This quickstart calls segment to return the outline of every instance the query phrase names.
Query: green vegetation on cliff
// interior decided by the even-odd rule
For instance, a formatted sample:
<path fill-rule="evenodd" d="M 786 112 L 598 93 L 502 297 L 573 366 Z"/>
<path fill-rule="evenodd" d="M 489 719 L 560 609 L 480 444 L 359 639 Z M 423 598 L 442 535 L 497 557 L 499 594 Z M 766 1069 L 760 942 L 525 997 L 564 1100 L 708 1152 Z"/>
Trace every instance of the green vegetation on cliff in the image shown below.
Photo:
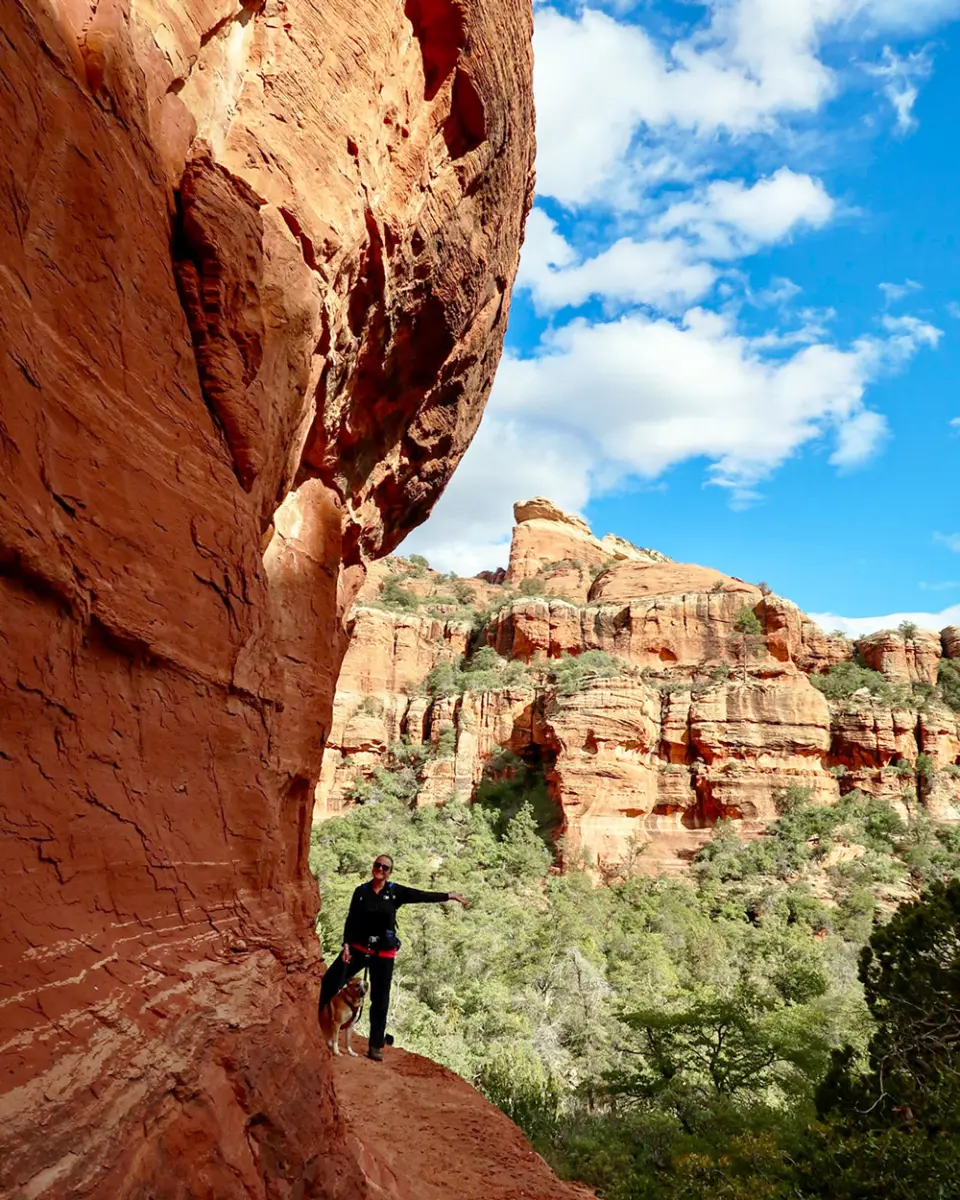
<path fill-rule="evenodd" d="M 941 893 L 937 935 L 919 970 L 909 972 L 910 926 L 877 926 L 912 889 L 960 873 L 960 838 L 921 819 L 906 821 L 885 804 L 853 793 L 834 809 L 815 808 L 798 788 L 777 798 L 782 815 L 767 837 L 743 846 L 723 824 L 686 879 L 651 879 L 631 872 L 601 889 L 579 870 L 559 876 L 524 792 L 539 788 L 535 769 L 526 768 L 492 788 L 482 804 L 411 808 L 408 795 L 367 804 L 313 829 L 310 859 L 324 898 L 318 928 L 326 954 L 335 954 L 350 893 L 380 851 L 396 854 L 399 881 L 462 890 L 475 900 L 471 910 L 414 908 L 403 911 L 392 1027 L 399 1044 L 447 1064 L 472 1081 L 516 1120 L 559 1171 L 594 1185 L 607 1200 L 858 1198 L 956 1195 L 959 1162 L 955 1136 L 956 1022 L 957 928 L 949 926 L 956 889 Z M 875 1099 L 890 1062 L 898 1063 L 897 1104 L 882 1104 L 873 1123 L 859 1114 Z M 893 938 L 873 951 L 865 996 L 856 963 L 868 936 Z M 946 1032 L 931 1050 L 921 1009 L 929 1006 Z M 936 1094 L 930 1104 L 916 1102 L 916 1089 L 932 1070 Z M 947 984 L 934 976 L 936 954 L 954 972 Z M 888 998 L 896 960 L 901 962 L 896 1006 Z"/>

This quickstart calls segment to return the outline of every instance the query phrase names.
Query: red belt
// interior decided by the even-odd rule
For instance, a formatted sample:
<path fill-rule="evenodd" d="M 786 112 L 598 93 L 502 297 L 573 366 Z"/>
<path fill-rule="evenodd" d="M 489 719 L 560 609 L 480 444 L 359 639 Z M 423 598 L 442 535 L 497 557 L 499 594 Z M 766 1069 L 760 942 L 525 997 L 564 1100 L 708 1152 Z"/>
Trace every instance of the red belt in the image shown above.
<path fill-rule="evenodd" d="M 392 959 L 396 957 L 397 950 L 388 950 L 378 951 L 359 945 L 351 944 L 351 949 L 372 957 L 376 957 L 388 959 Z"/>

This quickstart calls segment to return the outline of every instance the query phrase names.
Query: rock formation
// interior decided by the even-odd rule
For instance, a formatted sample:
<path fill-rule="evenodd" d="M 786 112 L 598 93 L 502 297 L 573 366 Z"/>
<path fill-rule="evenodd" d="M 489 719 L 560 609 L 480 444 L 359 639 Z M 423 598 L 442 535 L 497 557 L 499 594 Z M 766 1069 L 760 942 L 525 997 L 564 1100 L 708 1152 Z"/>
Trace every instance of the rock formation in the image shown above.
<path fill-rule="evenodd" d="M 473 609 L 439 602 L 457 585 L 423 570 L 416 577 L 399 562 L 378 566 L 381 590 L 389 573 L 418 595 L 421 609 L 397 614 L 370 590 L 356 610 L 317 801 L 317 818 L 343 810 L 357 784 L 389 760 L 388 747 L 400 739 L 432 750 L 421 765 L 420 802 L 442 801 L 456 791 L 469 795 L 498 765 L 505 749 L 543 772 L 557 809 L 557 828 L 568 861 L 582 856 L 603 873 L 645 845 L 639 864 L 653 873 L 681 869 L 721 818 L 731 819 L 746 836 L 759 835 L 777 814 L 777 796 L 792 786 L 810 790 L 818 802 L 829 803 L 854 788 L 885 798 L 904 811 L 923 803 L 938 820 L 960 820 L 960 732 L 957 714 L 928 692 L 936 681 L 942 638 L 922 631 L 873 635 L 855 646 L 840 635 L 826 635 L 794 604 L 764 589 L 706 567 L 672 562 L 655 552 L 637 551 L 614 560 L 584 522 L 539 499 L 518 505 L 509 572 L 498 585 L 494 575 L 462 582 L 474 597 Z M 485 670 L 437 690 L 436 671 L 481 646 L 492 647 L 513 673 L 508 677 Z M 858 686 L 831 702 L 810 680 L 858 657 L 866 679 L 884 682 L 879 692 Z M 566 687 L 550 666 L 592 652 L 601 654 L 601 666 Z M 758 636 L 738 635 L 736 621 L 745 607 L 757 617 Z M 960 652 L 960 639 L 949 629 L 942 635 L 947 654 Z M 579 603 L 570 595 L 586 582 Z"/>
<path fill-rule="evenodd" d="M 476 428 L 500 352 L 532 178 L 531 12 L 523 0 L 412 0 L 403 7 L 366 0 L 346 11 L 324 0 L 164 0 L 137 6 L 123 0 L 0 0 L 0 127 L 3 149 L 0 260 L 0 865 L 5 883 L 0 940 L 0 1194 L 22 1197 L 358 1196 L 371 1194 L 356 1152 L 344 1140 L 313 1010 L 320 961 L 312 928 L 319 898 L 306 866 L 310 814 L 345 638 L 343 621 L 369 558 L 389 551 L 429 511 Z"/>
<path fill-rule="evenodd" d="M 601 539 L 596 538 L 585 521 L 560 509 L 547 499 L 540 497 L 514 505 L 515 526 L 505 580 L 516 586 L 529 579 L 539 578 L 574 599 L 585 598 L 597 573 L 611 564 L 626 561 L 645 563 L 669 561 L 657 551 L 638 548 L 626 540 L 610 534 Z"/>

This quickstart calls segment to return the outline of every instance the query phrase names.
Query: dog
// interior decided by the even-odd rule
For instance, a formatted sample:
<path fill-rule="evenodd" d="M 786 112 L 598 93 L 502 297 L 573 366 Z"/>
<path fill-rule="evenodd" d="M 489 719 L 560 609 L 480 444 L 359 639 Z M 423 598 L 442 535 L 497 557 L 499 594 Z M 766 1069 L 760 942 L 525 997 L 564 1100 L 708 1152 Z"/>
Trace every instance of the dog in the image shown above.
<path fill-rule="evenodd" d="M 352 1056 L 357 1056 L 351 1045 L 352 1032 L 360 1016 L 367 991 L 367 985 L 358 977 L 353 977 L 324 1007 L 320 1013 L 320 1026 L 327 1045 L 335 1055 L 340 1055 L 339 1040 L 341 1029 L 346 1031 L 346 1052 Z"/>

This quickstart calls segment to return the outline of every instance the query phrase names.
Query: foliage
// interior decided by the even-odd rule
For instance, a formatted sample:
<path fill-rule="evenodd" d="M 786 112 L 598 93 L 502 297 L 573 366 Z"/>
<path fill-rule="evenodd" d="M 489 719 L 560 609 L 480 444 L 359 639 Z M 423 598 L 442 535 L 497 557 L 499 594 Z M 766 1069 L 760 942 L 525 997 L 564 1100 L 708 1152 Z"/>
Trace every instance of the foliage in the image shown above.
<path fill-rule="evenodd" d="M 470 692 L 481 692 L 529 685 L 530 679 L 529 670 L 522 662 L 502 659 L 491 646 L 481 646 L 466 663 L 460 659 L 450 660 L 439 663 L 428 673 L 424 685 L 427 694 L 434 699 L 455 696 Z"/>
<path fill-rule="evenodd" d="M 827 674 L 810 675 L 810 682 L 829 700 L 837 702 L 846 701 L 856 693 L 862 692 L 891 705 L 906 707 L 913 702 L 912 690 L 905 684 L 894 684 L 881 673 L 868 668 L 854 661 L 847 661 L 832 665 Z"/>
<path fill-rule="evenodd" d="M 897 631 L 905 643 L 914 641 L 919 630 L 917 624 L 907 620 L 905 620 L 897 626 Z"/>
<path fill-rule="evenodd" d="M 939 664 L 938 671 L 938 685 L 939 691 L 945 703 L 956 712 L 960 712 L 960 665 L 956 660 L 942 659 Z"/>
<path fill-rule="evenodd" d="M 522 596 L 540 596 L 544 594 L 545 590 L 545 584 L 543 580 L 538 577 L 531 577 L 521 581 L 518 588 L 519 592 Z"/>
<path fill-rule="evenodd" d="M 513 820 L 525 807 L 529 808 L 541 836 L 550 847 L 560 827 L 561 812 L 549 792 L 542 763 L 536 761 L 527 762 L 509 750 L 501 750 L 487 766 L 475 794 L 475 803 L 497 816 L 494 829 L 503 835 Z"/>
<path fill-rule="evenodd" d="M 818 1105 L 827 1125 L 820 1145 L 812 1146 L 803 1172 L 813 1185 L 810 1194 L 846 1198 L 906 1200 L 918 1196 L 956 1196 L 960 1161 L 960 882 L 934 884 L 920 900 L 901 909 L 887 925 L 876 930 L 862 953 L 859 972 L 867 1004 L 876 1023 L 865 1065 L 852 1047 L 834 1053 L 834 1065 L 818 1093 Z"/>
<path fill-rule="evenodd" d="M 386 578 L 380 589 L 380 600 L 389 608 L 398 611 L 416 611 L 420 605 L 420 599 L 415 593 L 402 587 L 396 576 L 392 575 Z"/>
<path fill-rule="evenodd" d="M 573 656 L 566 654 L 550 662 L 547 668 L 547 679 L 559 695 L 570 695 L 581 691 L 586 684 L 595 680 L 615 677 L 624 674 L 627 668 L 624 664 L 604 651 L 592 650 Z"/>
<path fill-rule="evenodd" d="M 749 658 L 758 656 L 763 650 L 763 627 L 755 612 L 745 604 L 738 612 L 733 623 L 733 648 L 740 661 L 743 683 L 747 678 L 747 666 Z"/>
<path fill-rule="evenodd" d="M 452 725 L 448 725 L 440 731 L 436 744 L 436 754 L 438 758 L 449 758 L 455 756 L 456 746 L 456 732 Z"/>
<path fill-rule="evenodd" d="M 378 852 L 395 854 L 399 881 L 471 895 L 473 908 L 426 906 L 403 910 L 391 1028 L 400 1044 L 447 1064 L 473 1082 L 520 1124 L 558 1171 L 591 1184 L 608 1200 L 875 1199 L 939 1194 L 922 1186 L 923 1179 L 953 1179 L 960 1171 L 953 1132 L 931 1132 L 960 1101 L 946 1081 L 953 1062 L 928 1036 L 939 1027 L 957 1047 L 957 934 L 948 931 L 960 904 L 956 889 L 942 888 L 936 920 L 874 929 L 879 876 L 895 861 L 902 876 L 918 847 L 931 857 L 927 869 L 944 877 L 960 873 L 960 833 L 903 819 L 885 802 L 851 793 L 834 808 L 817 806 L 803 789 L 783 789 L 783 814 L 765 837 L 742 845 L 730 823 L 722 823 L 687 880 L 648 878 L 629 868 L 601 889 L 578 871 L 556 876 L 536 809 L 547 796 L 542 767 L 505 752 L 491 766 L 481 803 L 410 808 L 402 797 L 386 795 L 312 830 L 310 860 L 324 900 L 317 928 L 327 954 L 335 953 L 350 893 Z M 906 1063 L 896 1096 L 911 1105 L 925 1078 L 938 1079 L 936 1096 L 919 1095 L 915 1114 L 920 1136 L 891 1109 L 878 1124 L 850 1122 L 843 1097 L 874 1101 L 881 1063 Z M 822 868 L 829 847 L 854 842 L 865 850 L 850 874 Z M 869 1011 L 855 969 L 860 946 L 873 934 L 873 951 L 864 975 Z M 421 747 L 391 747 L 400 774 L 421 754 Z M 812 1104 L 834 1051 L 829 1087 L 820 1086 L 821 1121 Z M 946 988 L 934 968 L 951 972 Z"/>
<path fill-rule="evenodd" d="M 454 597 L 459 604 L 469 606 L 473 605 L 476 600 L 476 589 L 464 580 L 460 579 L 456 579 L 452 584 L 452 592 Z"/>
<path fill-rule="evenodd" d="M 411 554 L 408 560 L 416 575 L 421 576 L 429 569 L 429 562 L 424 556 L 417 554 Z"/>

